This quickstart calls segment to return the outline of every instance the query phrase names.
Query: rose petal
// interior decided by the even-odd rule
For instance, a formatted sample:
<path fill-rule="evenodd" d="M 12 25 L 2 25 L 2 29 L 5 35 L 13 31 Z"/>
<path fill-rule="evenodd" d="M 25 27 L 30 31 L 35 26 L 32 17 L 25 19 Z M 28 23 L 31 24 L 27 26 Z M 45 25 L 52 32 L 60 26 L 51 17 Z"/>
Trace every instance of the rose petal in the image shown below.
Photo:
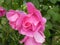
<path fill-rule="evenodd" d="M 37 16 L 39 19 L 40 21 L 42 17 L 40 11 L 36 9 L 34 5 L 30 2 L 29 2 L 26 4 L 27 6 L 28 13 L 33 13 L 33 15 Z"/>
<path fill-rule="evenodd" d="M 35 42 L 35 40 L 34 39 L 29 37 L 24 43 L 24 45 L 43 45 L 40 43 Z"/>
<path fill-rule="evenodd" d="M 25 42 L 28 38 L 26 35 L 21 41 L 18 42 L 22 43 Z"/>
<path fill-rule="evenodd" d="M 16 21 L 16 20 L 18 17 L 18 15 L 16 14 L 8 18 L 10 21 Z"/>
<path fill-rule="evenodd" d="M 35 32 L 34 37 L 35 40 L 37 41 L 35 42 L 42 43 L 46 40 L 45 39 L 39 32 Z"/>
<path fill-rule="evenodd" d="M 19 33 L 30 37 L 33 37 L 33 32 L 29 31 L 24 31 L 27 29 L 23 30 L 24 29 L 20 30 L 19 29 Z"/>
<path fill-rule="evenodd" d="M 16 29 L 16 24 L 13 22 L 9 22 L 10 26 L 14 29 Z"/>
<path fill-rule="evenodd" d="M 38 32 L 43 36 L 44 39 L 45 37 L 45 36 L 43 32 L 41 31 Z"/>
<path fill-rule="evenodd" d="M 43 17 L 42 20 L 43 23 L 45 24 L 47 22 L 46 18 Z"/>
<path fill-rule="evenodd" d="M 42 15 L 40 11 L 39 10 L 35 10 L 34 13 L 34 14 L 38 19 L 40 22 L 42 19 Z"/>
<path fill-rule="evenodd" d="M 26 4 L 27 6 L 28 13 L 33 13 L 35 9 L 35 6 L 30 2 L 29 2 Z"/>

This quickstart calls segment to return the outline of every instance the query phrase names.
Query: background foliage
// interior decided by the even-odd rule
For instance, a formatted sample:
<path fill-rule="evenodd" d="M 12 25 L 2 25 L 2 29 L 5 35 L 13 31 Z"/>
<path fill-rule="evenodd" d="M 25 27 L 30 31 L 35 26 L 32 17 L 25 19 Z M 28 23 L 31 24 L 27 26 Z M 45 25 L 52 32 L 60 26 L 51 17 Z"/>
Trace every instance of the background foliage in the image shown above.
<path fill-rule="evenodd" d="M 37 8 L 41 11 L 42 15 L 47 18 L 46 29 L 44 33 L 45 33 L 46 37 L 46 42 L 42 45 L 60 45 L 60 0 L 0 0 L 0 6 L 3 6 L 8 12 L 9 9 L 13 9 L 16 10 L 17 9 L 26 11 L 25 8 L 26 10 L 25 4 L 26 2 L 30 2 L 34 3 L 34 4 L 36 7 Z M 4 17 L 0 17 L 0 45 L 22 45 L 24 44 L 19 44 L 19 40 L 20 40 L 25 36 L 19 35 L 19 33 L 18 32 L 14 30 L 9 26 L 8 21 L 5 16 Z"/>

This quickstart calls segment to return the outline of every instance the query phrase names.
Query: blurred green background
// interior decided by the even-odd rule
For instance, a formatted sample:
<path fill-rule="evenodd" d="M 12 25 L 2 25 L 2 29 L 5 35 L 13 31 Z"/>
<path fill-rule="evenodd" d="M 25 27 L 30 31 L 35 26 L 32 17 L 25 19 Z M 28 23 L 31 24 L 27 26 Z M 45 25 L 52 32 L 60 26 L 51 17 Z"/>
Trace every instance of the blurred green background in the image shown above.
<path fill-rule="evenodd" d="M 46 17 L 47 20 L 45 32 L 44 31 L 46 38 L 46 40 L 44 44 L 42 45 L 60 45 L 60 0 L 0 0 L 0 6 L 2 6 L 8 11 L 10 9 L 12 9 L 17 10 L 15 9 L 26 11 L 26 8 L 25 3 L 28 2 L 32 2 L 36 7 L 36 8 L 40 10 L 42 14 L 42 16 Z M 9 26 L 8 21 L 5 16 L 4 17 L 0 17 L 0 45 L 22 45 L 24 44 L 20 44 L 19 41 L 20 40 L 25 36 L 20 35 L 17 31 L 14 30 Z"/>

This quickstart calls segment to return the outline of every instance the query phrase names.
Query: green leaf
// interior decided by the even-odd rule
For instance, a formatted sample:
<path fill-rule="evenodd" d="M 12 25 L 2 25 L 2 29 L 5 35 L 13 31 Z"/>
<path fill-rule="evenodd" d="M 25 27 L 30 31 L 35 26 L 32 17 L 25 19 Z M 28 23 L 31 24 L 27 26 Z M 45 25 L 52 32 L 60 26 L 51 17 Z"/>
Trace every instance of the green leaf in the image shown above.
<path fill-rule="evenodd" d="M 41 2 L 43 2 L 43 0 L 38 0 Z"/>
<path fill-rule="evenodd" d="M 4 37 L 3 36 L 1 32 L 0 34 L 0 38 Z"/>
<path fill-rule="evenodd" d="M 46 38 L 49 38 L 51 35 L 49 29 L 52 29 L 52 25 L 51 22 L 47 22 L 45 32 L 44 32 L 46 36 Z"/>
<path fill-rule="evenodd" d="M 19 6 L 18 3 L 14 2 L 12 2 L 12 9 L 18 9 Z"/>
<path fill-rule="evenodd" d="M 57 1 L 58 0 L 50 0 L 51 3 L 55 4 Z"/>
<path fill-rule="evenodd" d="M 58 13 L 60 9 L 59 6 L 55 6 L 51 9 L 54 11 Z"/>
<path fill-rule="evenodd" d="M 59 21 L 60 19 L 59 20 L 60 15 L 58 13 L 54 13 L 54 15 L 52 15 L 52 19 L 55 21 Z"/>
<path fill-rule="evenodd" d="M 5 1 L 4 0 L 0 0 L 0 5 L 3 5 L 1 4 Z"/>
<path fill-rule="evenodd" d="M 48 14 L 47 13 L 44 17 L 48 20 L 52 17 Z"/>
<path fill-rule="evenodd" d="M 48 7 L 47 5 L 43 5 L 43 10 L 47 11 Z"/>
<path fill-rule="evenodd" d="M 60 1 L 60 0 L 57 0 L 59 1 Z"/>
<path fill-rule="evenodd" d="M 7 6 L 8 9 L 11 9 L 12 7 L 12 0 L 5 0 L 5 2 Z"/>
<path fill-rule="evenodd" d="M 55 14 L 55 12 L 51 9 L 50 8 L 47 12 L 47 14 L 51 15 L 50 16 Z"/>
<path fill-rule="evenodd" d="M 48 29 L 52 29 L 52 25 L 53 26 L 51 22 L 47 22 L 46 27 Z"/>
<path fill-rule="evenodd" d="M 1 20 L 1 24 L 4 25 L 7 23 L 7 19 L 6 18 L 2 18 Z"/>
<path fill-rule="evenodd" d="M 46 38 L 49 38 L 51 35 L 49 30 L 47 28 L 44 33 L 45 33 Z"/>
<path fill-rule="evenodd" d="M 0 29 L 2 29 L 2 25 L 0 24 Z M 1 31 L 1 30 L 0 30 Z"/>

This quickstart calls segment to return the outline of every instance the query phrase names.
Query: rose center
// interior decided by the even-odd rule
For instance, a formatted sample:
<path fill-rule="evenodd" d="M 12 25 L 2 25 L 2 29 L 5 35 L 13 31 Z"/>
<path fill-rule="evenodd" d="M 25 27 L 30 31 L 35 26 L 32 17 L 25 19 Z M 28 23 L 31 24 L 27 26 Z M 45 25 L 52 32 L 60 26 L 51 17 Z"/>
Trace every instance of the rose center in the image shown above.
<path fill-rule="evenodd" d="M 25 24 L 26 27 L 30 27 L 31 25 L 31 23 L 27 22 Z"/>

